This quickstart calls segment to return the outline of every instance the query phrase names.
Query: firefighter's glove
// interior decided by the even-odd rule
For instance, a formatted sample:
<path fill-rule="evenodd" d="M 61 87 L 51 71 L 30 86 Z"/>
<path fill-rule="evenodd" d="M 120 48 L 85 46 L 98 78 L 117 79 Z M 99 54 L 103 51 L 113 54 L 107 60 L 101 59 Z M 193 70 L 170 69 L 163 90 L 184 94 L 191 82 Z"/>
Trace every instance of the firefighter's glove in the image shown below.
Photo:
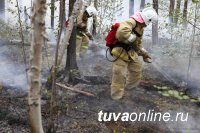
<path fill-rule="evenodd" d="M 143 55 L 143 61 L 147 63 L 152 63 L 152 58 L 146 53 L 147 54 Z"/>
<path fill-rule="evenodd" d="M 89 38 L 89 40 L 93 41 L 94 39 L 92 35 L 92 33 L 91 35 L 88 31 L 85 35 Z"/>
<path fill-rule="evenodd" d="M 93 41 L 94 40 L 93 36 L 89 36 L 89 40 Z"/>
<path fill-rule="evenodd" d="M 142 48 L 139 50 L 139 54 L 137 54 L 143 57 L 143 61 L 147 63 L 152 63 L 152 59 L 148 53 L 144 48 Z"/>

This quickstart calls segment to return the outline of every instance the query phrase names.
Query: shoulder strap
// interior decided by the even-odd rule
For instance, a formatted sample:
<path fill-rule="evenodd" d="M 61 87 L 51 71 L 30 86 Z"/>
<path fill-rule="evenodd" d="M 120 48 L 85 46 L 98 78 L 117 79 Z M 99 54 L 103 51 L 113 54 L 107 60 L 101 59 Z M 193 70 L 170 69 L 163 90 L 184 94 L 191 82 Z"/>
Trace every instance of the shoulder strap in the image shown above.
<path fill-rule="evenodd" d="M 134 35 L 135 33 L 137 37 L 142 37 L 142 35 L 138 33 L 135 29 L 137 26 L 137 21 L 136 24 L 132 31 L 133 33 L 134 31 Z"/>

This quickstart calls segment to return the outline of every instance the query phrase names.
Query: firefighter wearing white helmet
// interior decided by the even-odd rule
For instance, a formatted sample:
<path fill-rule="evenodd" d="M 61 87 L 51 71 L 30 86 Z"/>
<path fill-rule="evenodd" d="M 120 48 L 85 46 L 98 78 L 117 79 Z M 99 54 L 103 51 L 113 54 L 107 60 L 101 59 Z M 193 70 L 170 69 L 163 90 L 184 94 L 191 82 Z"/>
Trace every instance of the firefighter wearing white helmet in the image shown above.
<path fill-rule="evenodd" d="M 91 6 L 90 6 L 86 8 L 87 14 L 88 12 L 89 17 L 96 16 L 97 15 L 97 11 L 95 7 Z"/>
<path fill-rule="evenodd" d="M 153 8 L 149 7 L 144 9 L 140 12 L 140 14 L 143 19 L 145 24 L 148 25 L 152 22 L 152 23 L 156 23 L 158 21 L 158 17 L 157 13 Z"/>
<path fill-rule="evenodd" d="M 93 38 L 91 34 L 88 30 L 87 28 L 88 18 L 92 17 L 93 16 L 97 15 L 97 11 L 94 6 L 90 6 L 88 7 L 80 13 L 77 19 L 77 32 L 76 47 L 76 51 L 77 59 L 79 59 L 84 56 L 88 48 L 89 42 L 89 40 L 93 40 Z"/>
<path fill-rule="evenodd" d="M 116 45 L 112 50 L 111 52 L 114 58 L 118 60 L 112 63 L 112 76 L 111 91 L 111 95 L 112 99 L 116 100 L 121 99 L 124 95 L 124 89 L 134 89 L 139 84 L 142 77 L 142 66 L 141 62 L 138 57 L 138 56 L 142 56 L 144 62 L 151 63 L 152 59 L 149 55 L 147 51 L 143 48 L 142 41 L 143 32 L 145 27 L 151 22 L 155 23 L 156 21 L 157 23 L 157 15 L 156 11 L 152 8 L 146 8 L 141 11 L 136 12 L 136 13 L 127 20 L 120 23 L 120 25 L 117 29 L 115 37 L 116 37 L 117 41 Z"/>

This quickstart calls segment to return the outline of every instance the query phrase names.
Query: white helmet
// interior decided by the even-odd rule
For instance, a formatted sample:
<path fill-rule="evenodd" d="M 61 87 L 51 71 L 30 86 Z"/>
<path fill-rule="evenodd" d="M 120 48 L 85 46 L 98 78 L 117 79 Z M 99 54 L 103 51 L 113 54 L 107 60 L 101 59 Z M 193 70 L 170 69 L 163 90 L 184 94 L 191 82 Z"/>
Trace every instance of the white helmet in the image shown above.
<path fill-rule="evenodd" d="M 158 19 L 158 17 L 157 13 L 153 8 L 149 7 L 148 8 L 144 8 L 140 13 L 146 25 L 148 25 L 152 22 L 153 23 L 157 23 Z"/>
<path fill-rule="evenodd" d="M 98 15 L 97 14 L 97 11 L 95 7 L 91 6 L 90 6 L 86 8 L 87 14 L 88 12 L 89 17 L 94 16 Z"/>

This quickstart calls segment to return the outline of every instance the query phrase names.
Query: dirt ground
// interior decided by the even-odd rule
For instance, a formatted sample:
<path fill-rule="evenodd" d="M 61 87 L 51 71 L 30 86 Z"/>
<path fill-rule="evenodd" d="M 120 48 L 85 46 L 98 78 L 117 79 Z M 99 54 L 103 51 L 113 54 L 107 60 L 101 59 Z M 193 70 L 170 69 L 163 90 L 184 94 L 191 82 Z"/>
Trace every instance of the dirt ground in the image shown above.
<path fill-rule="evenodd" d="M 104 55 L 105 53 L 99 50 L 102 47 L 98 46 L 97 47 L 93 47 L 88 51 L 88 55 L 83 60 L 78 62 L 81 72 L 89 82 L 87 83 L 80 83 L 72 87 L 74 87 L 95 95 L 94 97 L 90 97 L 61 88 L 57 88 L 57 95 L 55 112 L 58 114 L 55 117 L 55 124 L 57 129 L 57 133 L 182 133 L 186 132 L 191 133 L 199 133 L 200 129 L 199 125 L 200 121 L 200 106 L 199 102 L 191 102 L 191 100 L 179 100 L 173 97 L 168 97 L 161 95 L 154 85 L 161 86 L 167 86 L 176 90 L 183 90 L 166 79 L 160 71 L 152 65 L 144 65 L 144 69 L 143 74 L 144 78 L 138 88 L 131 90 L 126 90 L 124 98 L 118 101 L 114 101 L 110 97 L 111 63 L 107 61 Z M 0 89 L 0 133 L 25 133 L 30 132 L 27 117 L 27 101 L 26 96 L 27 90 L 16 88 L 11 86 L 3 85 Z M 184 122 L 178 121 L 168 121 L 170 122 L 161 121 L 145 122 L 141 121 L 131 122 L 132 121 L 124 122 L 120 121 L 102 122 L 98 122 L 98 114 L 101 109 L 104 113 L 135 112 L 147 112 L 151 110 L 162 113 L 169 112 L 173 119 L 178 111 L 179 112 L 188 113 L 188 121 Z M 47 131 L 47 123 L 49 116 L 49 99 L 48 94 L 44 88 L 42 91 L 42 113 L 44 130 Z M 101 52 L 94 52 L 99 51 Z"/>

